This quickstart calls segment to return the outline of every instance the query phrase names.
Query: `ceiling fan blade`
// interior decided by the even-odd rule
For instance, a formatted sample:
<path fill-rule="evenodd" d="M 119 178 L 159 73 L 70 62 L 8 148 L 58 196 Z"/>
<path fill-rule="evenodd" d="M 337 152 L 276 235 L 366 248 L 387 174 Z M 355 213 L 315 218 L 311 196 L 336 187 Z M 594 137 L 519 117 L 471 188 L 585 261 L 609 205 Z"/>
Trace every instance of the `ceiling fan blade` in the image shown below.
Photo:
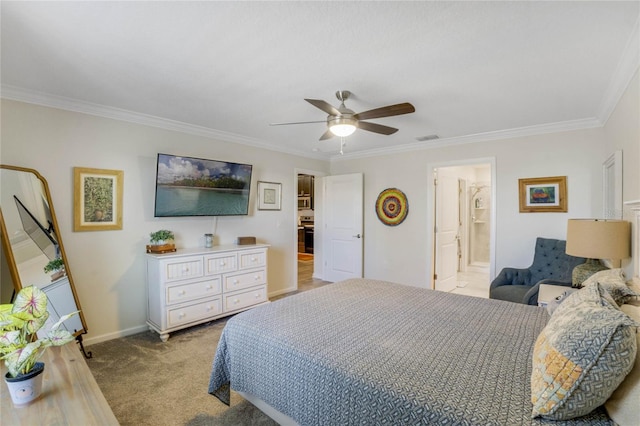
<path fill-rule="evenodd" d="M 413 105 L 409 103 L 402 103 L 400 104 L 391 105 L 355 114 L 354 117 L 359 120 L 365 120 L 399 115 L 416 112 Z"/>
<path fill-rule="evenodd" d="M 327 113 L 327 114 L 335 116 L 339 116 L 341 115 L 340 111 L 327 102 L 322 100 L 310 99 L 304 99 L 308 102 Z"/>
<path fill-rule="evenodd" d="M 358 124 L 358 128 L 364 130 L 385 135 L 390 135 L 398 131 L 398 129 L 391 127 L 378 124 L 374 123 L 364 122 L 360 121 Z"/>
<path fill-rule="evenodd" d="M 322 121 L 310 121 L 294 122 L 274 123 L 269 123 L 270 126 L 292 125 L 299 124 L 321 123 L 325 123 L 328 121 L 324 120 L 320 120 Z"/>
<path fill-rule="evenodd" d="M 327 129 L 327 131 L 320 137 L 320 141 L 329 139 L 333 137 L 335 135 L 329 130 L 331 129 Z"/>

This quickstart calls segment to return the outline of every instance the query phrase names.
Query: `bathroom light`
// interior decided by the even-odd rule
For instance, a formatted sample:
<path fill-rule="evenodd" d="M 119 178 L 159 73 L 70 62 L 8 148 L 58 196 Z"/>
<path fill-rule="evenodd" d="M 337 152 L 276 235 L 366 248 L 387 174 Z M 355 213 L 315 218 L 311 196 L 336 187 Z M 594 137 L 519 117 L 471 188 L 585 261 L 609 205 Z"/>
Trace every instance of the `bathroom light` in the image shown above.
<path fill-rule="evenodd" d="M 349 117 L 333 117 L 329 122 L 329 128 L 332 133 L 337 136 L 342 137 L 346 137 L 354 133 L 356 129 L 357 125 L 357 120 Z"/>

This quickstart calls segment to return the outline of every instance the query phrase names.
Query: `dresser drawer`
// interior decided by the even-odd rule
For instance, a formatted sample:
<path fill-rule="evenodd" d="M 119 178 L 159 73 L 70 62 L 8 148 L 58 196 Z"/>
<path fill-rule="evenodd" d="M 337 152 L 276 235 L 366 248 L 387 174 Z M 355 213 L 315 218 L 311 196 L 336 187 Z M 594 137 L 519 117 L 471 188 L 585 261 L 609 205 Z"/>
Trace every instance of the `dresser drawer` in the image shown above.
<path fill-rule="evenodd" d="M 220 278 L 213 278 L 213 279 L 186 284 L 167 287 L 167 304 L 174 304 L 205 297 L 213 296 L 221 293 L 222 287 Z"/>
<path fill-rule="evenodd" d="M 211 275 L 220 274 L 226 272 L 232 272 L 237 270 L 237 257 L 236 252 L 232 254 L 228 254 L 212 256 L 206 256 L 204 262 L 205 260 L 206 275 Z"/>
<path fill-rule="evenodd" d="M 239 260 L 240 268 L 238 269 L 246 269 L 253 268 L 262 267 L 266 265 L 266 250 L 257 250 L 244 253 L 239 253 L 240 262 Z"/>
<path fill-rule="evenodd" d="M 167 310 L 168 328 L 169 328 L 211 317 L 222 313 L 222 307 L 221 298 L 217 298 L 199 303 L 182 307 Z"/>
<path fill-rule="evenodd" d="M 183 280 L 192 278 L 203 277 L 203 257 L 193 257 L 191 258 L 183 258 L 165 262 L 163 263 L 164 280 L 168 282 Z"/>
<path fill-rule="evenodd" d="M 227 312 L 238 310 L 263 302 L 267 301 L 267 297 L 266 286 L 263 285 L 246 291 L 224 296 L 224 311 Z"/>
<path fill-rule="evenodd" d="M 266 270 L 261 269 L 255 271 L 232 275 L 224 276 L 224 292 L 234 291 L 243 289 L 263 284 L 266 284 Z"/>

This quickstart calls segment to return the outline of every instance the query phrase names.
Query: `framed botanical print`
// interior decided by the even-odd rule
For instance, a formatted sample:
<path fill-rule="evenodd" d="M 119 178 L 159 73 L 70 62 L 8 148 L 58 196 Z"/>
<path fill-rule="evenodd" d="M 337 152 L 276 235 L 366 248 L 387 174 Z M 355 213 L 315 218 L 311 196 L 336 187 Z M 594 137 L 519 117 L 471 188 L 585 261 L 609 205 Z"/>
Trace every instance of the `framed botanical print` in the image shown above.
<path fill-rule="evenodd" d="M 258 210 L 281 210 L 281 183 L 268 182 L 258 181 Z"/>
<path fill-rule="evenodd" d="M 74 231 L 122 230 L 123 171 L 74 167 Z"/>

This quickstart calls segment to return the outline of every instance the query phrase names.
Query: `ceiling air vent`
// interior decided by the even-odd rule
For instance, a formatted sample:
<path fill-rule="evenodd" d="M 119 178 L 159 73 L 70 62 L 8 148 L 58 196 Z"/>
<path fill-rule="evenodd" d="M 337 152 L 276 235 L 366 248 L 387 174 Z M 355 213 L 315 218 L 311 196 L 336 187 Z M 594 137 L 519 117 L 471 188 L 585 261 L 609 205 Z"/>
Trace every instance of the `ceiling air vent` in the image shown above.
<path fill-rule="evenodd" d="M 439 136 L 435 134 L 431 134 L 433 135 L 428 135 L 424 136 L 416 137 L 416 140 L 421 141 L 426 141 L 439 139 Z"/>

